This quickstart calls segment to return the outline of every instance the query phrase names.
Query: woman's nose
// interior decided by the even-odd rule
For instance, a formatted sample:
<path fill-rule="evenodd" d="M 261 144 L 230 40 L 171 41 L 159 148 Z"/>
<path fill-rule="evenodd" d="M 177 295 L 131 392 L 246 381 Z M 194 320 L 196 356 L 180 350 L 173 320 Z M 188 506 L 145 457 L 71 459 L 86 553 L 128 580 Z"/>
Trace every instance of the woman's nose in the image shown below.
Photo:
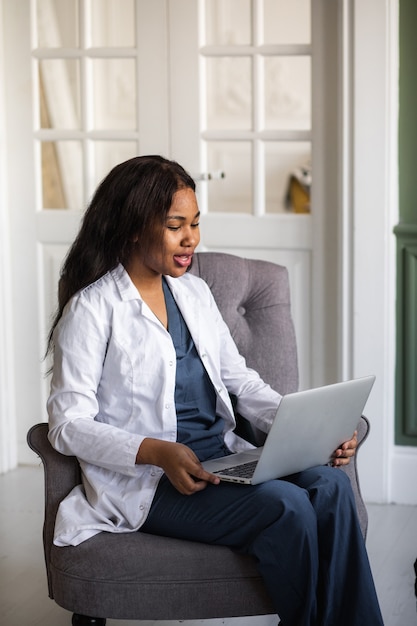
<path fill-rule="evenodd" d="M 200 238 L 199 234 L 198 229 L 194 229 L 190 228 L 185 231 L 182 243 L 185 246 L 196 246 L 198 243 Z"/>

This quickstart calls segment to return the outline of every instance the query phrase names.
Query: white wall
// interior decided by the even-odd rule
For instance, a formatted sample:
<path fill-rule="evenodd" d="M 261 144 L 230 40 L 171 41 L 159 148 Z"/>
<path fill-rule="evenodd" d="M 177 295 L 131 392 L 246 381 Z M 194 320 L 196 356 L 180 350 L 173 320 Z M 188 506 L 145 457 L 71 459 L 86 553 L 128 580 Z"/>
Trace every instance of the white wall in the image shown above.
<path fill-rule="evenodd" d="M 398 74 L 398 0 L 355 0 L 352 16 L 354 31 L 352 99 L 352 173 L 352 257 L 353 303 L 351 320 L 352 328 L 352 358 L 353 376 L 376 373 L 377 379 L 366 410 L 372 425 L 371 435 L 359 460 L 363 493 L 366 500 L 379 502 L 390 501 L 417 504 L 417 493 L 413 478 L 417 473 L 417 449 L 394 446 L 395 302 L 396 261 L 393 228 L 398 221 L 398 166 L 397 162 Z"/>

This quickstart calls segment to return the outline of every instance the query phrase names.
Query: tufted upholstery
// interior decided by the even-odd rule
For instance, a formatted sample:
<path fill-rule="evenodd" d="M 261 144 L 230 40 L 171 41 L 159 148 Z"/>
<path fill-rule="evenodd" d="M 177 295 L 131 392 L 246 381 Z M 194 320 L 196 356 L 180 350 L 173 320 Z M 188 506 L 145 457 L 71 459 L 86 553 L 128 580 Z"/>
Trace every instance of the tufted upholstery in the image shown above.
<path fill-rule="evenodd" d="M 55 518 L 58 504 L 80 480 L 79 464 L 74 457 L 66 457 L 53 450 L 47 438 L 48 424 L 42 423 L 32 427 L 28 434 L 28 444 L 42 459 L 45 471 L 45 515 L 43 539 L 50 597 L 63 607 L 75 613 L 119 619 L 154 620 L 179 620 L 267 614 L 274 611 L 253 559 L 236 553 L 227 548 L 155 536 L 139 532 L 117 535 L 102 533 L 76 547 L 56 547 L 52 542 Z M 201 253 L 195 256 L 192 272 L 204 278 L 212 289 L 220 309 L 249 365 L 257 369 L 268 382 L 282 393 L 296 390 L 298 382 L 295 336 L 291 316 L 287 269 L 266 262 L 247 260 L 219 253 Z M 367 517 L 359 489 L 355 463 L 351 463 L 347 469 L 355 494 L 362 530 L 366 533 Z M 367 433 L 367 422 L 361 419 L 359 438 L 364 439 Z"/>
<path fill-rule="evenodd" d="M 266 261 L 246 259 L 229 254 L 208 252 L 195 255 L 191 272 L 203 278 L 210 287 L 225 320 L 241 353 L 245 356 L 248 366 L 258 371 L 262 378 L 283 395 L 298 390 L 298 367 L 295 335 L 291 312 L 289 282 L 286 268 Z"/>

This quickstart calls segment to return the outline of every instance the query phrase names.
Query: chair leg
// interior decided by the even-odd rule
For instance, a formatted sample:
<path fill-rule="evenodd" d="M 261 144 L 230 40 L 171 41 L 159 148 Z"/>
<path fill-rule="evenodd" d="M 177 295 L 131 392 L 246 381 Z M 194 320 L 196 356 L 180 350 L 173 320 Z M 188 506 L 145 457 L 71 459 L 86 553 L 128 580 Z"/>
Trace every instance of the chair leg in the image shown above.
<path fill-rule="evenodd" d="M 96 618 L 88 616 L 78 614 L 74 613 L 72 617 L 72 626 L 106 626 L 106 618 Z"/>

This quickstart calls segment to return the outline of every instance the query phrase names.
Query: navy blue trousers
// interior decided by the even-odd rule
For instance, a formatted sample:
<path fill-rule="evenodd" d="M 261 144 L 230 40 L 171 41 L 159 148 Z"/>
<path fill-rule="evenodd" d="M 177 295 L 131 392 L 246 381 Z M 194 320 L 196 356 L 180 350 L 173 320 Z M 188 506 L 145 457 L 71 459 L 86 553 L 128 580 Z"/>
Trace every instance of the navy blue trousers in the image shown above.
<path fill-rule="evenodd" d="M 246 486 L 223 482 L 219 485 L 208 485 L 206 489 L 191 496 L 181 495 L 164 477 L 159 485 L 148 517 L 142 530 L 150 533 L 228 546 L 242 553 L 253 555 L 281 620 L 285 626 L 379 626 L 383 623 L 363 539 L 357 518 L 353 494 L 348 477 L 341 470 L 325 466 L 311 469 L 280 480 L 273 480 L 257 486 Z"/>

